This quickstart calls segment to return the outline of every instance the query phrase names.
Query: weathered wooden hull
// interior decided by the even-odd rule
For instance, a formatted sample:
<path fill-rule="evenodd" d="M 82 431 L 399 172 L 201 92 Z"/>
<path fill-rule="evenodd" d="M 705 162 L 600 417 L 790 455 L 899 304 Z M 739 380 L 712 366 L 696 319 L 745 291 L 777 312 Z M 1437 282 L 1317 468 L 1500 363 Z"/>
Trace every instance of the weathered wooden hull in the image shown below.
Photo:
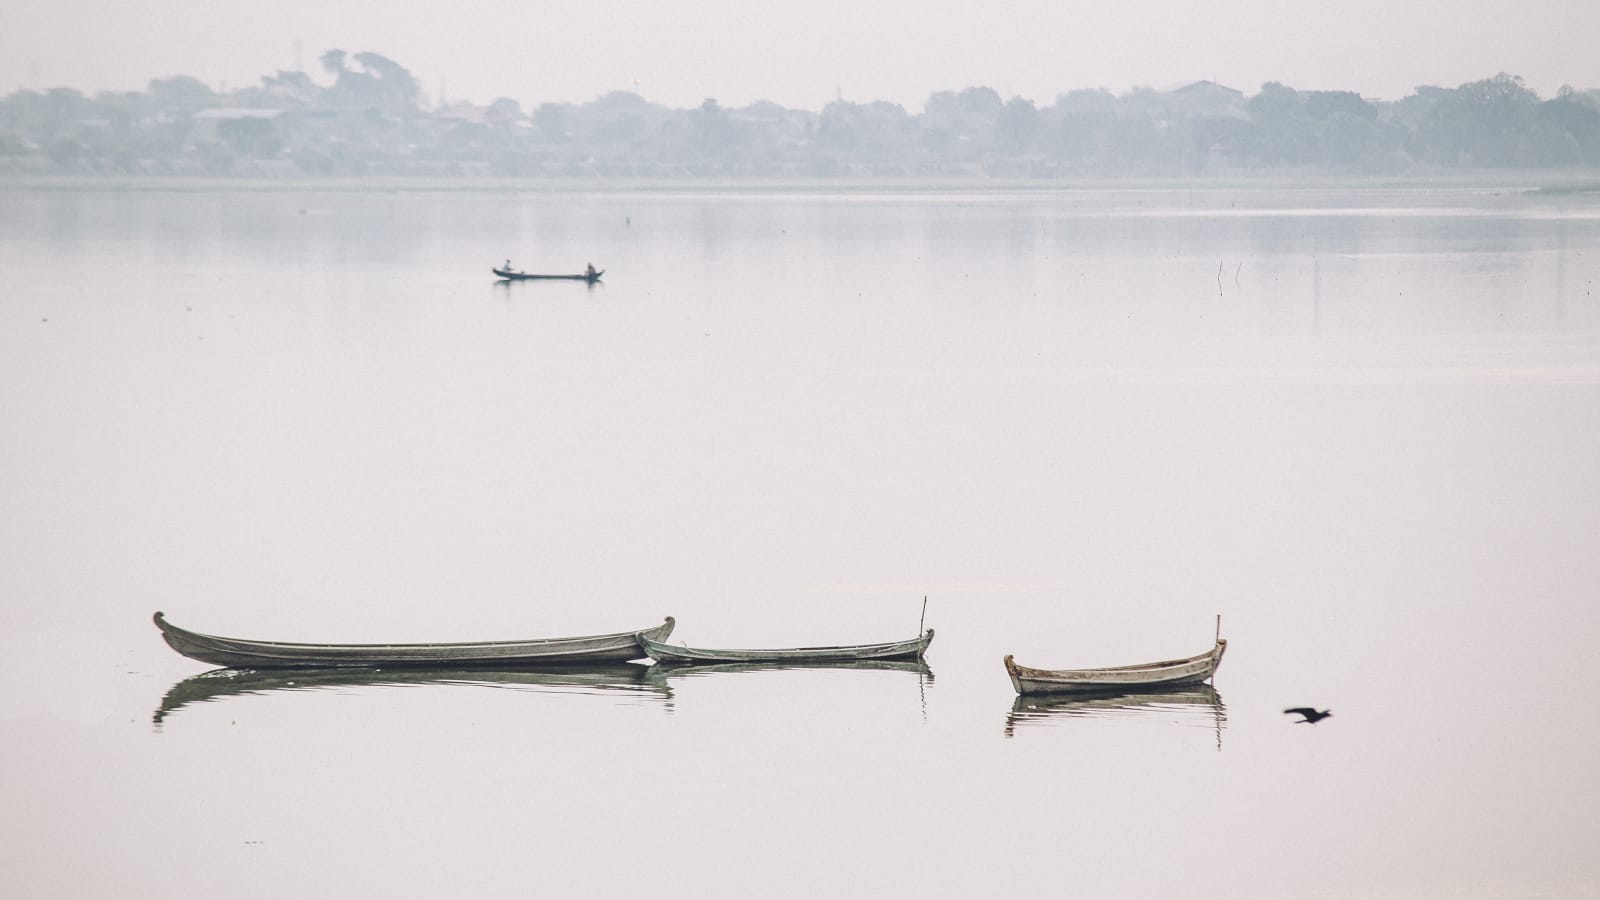
<path fill-rule="evenodd" d="M 877 660 L 919 660 L 933 640 L 934 630 L 929 628 L 921 637 L 912 640 L 875 644 L 779 649 L 703 649 L 669 645 L 644 633 L 638 635 L 638 642 L 647 654 L 658 663 L 672 665 L 730 663 L 838 663 Z"/>
<path fill-rule="evenodd" d="M 167 622 L 160 611 L 153 617 L 165 640 L 176 652 L 193 659 L 225 667 L 260 669 L 366 667 L 503 667 L 624 662 L 643 656 L 636 635 L 663 640 L 672 632 L 676 620 L 669 616 L 662 625 L 647 630 L 577 637 L 510 641 L 414 644 L 320 644 L 265 641 L 221 637 L 189 631 Z"/>
<path fill-rule="evenodd" d="M 1227 645 L 1227 640 L 1218 638 L 1211 651 L 1189 658 L 1117 667 L 1070 670 L 1050 670 L 1025 667 L 1015 663 L 1011 654 L 1005 657 L 1004 663 L 1014 688 L 1019 695 L 1135 691 L 1161 689 L 1176 686 L 1202 683 L 1212 677 L 1220 664 Z"/>
<path fill-rule="evenodd" d="M 592 284 L 600 280 L 605 270 L 599 270 L 591 274 L 542 274 L 515 272 L 494 267 L 493 273 L 502 279 L 515 281 L 528 280 L 567 280 L 584 281 Z"/>
<path fill-rule="evenodd" d="M 802 671 L 857 672 L 905 672 L 915 674 L 929 682 L 933 682 L 934 674 L 925 659 L 884 659 L 812 662 L 804 661 L 695 663 L 691 665 L 664 665 L 641 666 L 647 673 L 647 679 L 664 684 L 670 679 L 697 678 L 709 676 Z"/>

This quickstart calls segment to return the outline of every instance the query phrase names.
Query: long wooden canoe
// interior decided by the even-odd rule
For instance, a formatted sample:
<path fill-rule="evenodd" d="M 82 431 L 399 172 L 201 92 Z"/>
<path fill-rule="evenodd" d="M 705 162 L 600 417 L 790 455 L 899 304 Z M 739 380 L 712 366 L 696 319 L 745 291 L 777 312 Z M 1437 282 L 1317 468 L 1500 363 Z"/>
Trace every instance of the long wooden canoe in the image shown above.
<path fill-rule="evenodd" d="M 1188 658 L 1116 667 L 1068 670 L 1053 670 L 1029 668 L 1016 664 L 1012 655 L 1005 656 L 1004 663 L 1016 692 L 1022 695 L 1036 694 L 1123 691 L 1161 689 L 1179 685 L 1202 683 L 1211 677 L 1219 666 L 1227 645 L 1226 639 L 1217 638 L 1214 647 L 1206 653 Z"/>
<path fill-rule="evenodd" d="M 516 281 L 525 280 L 569 280 L 584 281 L 592 284 L 599 281 L 603 275 L 605 270 L 597 270 L 591 273 L 569 274 L 545 274 L 527 273 L 494 267 L 492 270 L 495 275 L 504 280 Z"/>
<path fill-rule="evenodd" d="M 806 663 L 851 662 L 873 660 L 920 659 L 933 639 L 934 629 L 928 629 L 922 636 L 910 640 L 886 643 L 782 649 L 699 649 L 667 644 L 643 631 L 637 635 L 638 642 L 646 654 L 661 664 L 745 663 Z"/>
<path fill-rule="evenodd" d="M 628 661 L 642 656 L 636 635 L 664 641 L 676 624 L 670 615 L 663 624 L 647 630 L 576 637 L 508 641 L 410 644 L 330 644 L 296 643 L 229 638 L 188 631 L 166 621 L 162 612 L 156 612 L 153 619 L 168 644 L 177 652 L 193 659 L 231 668 L 324 668 L 390 666 L 430 667 L 491 666 L 505 667 Z"/>
<path fill-rule="evenodd" d="M 670 665 L 636 666 L 646 672 L 646 679 L 666 685 L 671 679 L 698 678 L 709 676 L 802 671 L 852 672 L 857 671 L 885 671 L 913 673 L 932 683 L 935 674 L 925 659 L 870 659 L 864 660 L 830 661 L 814 662 L 804 661 L 696 663 L 692 665 Z"/>

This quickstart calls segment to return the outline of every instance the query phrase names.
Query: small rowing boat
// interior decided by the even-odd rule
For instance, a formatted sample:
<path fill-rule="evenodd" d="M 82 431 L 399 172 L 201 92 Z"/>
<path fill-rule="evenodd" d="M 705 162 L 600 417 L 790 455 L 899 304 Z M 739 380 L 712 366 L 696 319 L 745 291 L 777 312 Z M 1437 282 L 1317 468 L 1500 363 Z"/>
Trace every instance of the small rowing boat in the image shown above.
<path fill-rule="evenodd" d="M 297 643 L 230 638 L 189 631 L 167 622 L 162 612 L 156 612 L 153 619 L 169 646 L 182 655 L 200 661 L 231 668 L 317 668 L 399 666 L 436 668 L 470 666 L 499 667 L 627 661 L 641 657 L 638 635 L 665 641 L 676 623 L 669 615 L 663 624 L 647 630 L 562 638 L 483 642 L 387 644 L 331 644 Z"/>
<path fill-rule="evenodd" d="M 599 281 L 603 275 L 605 270 L 597 270 L 576 274 L 544 274 L 526 273 L 497 267 L 492 269 L 493 273 L 503 280 L 511 281 L 530 280 L 568 280 L 583 281 L 593 284 Z"/>
<path fill-rule="evenodd" d="M 1227 644 L 1226 639 L 1218 639 L 1211 651 L 1188 658 L 1116 667 L 1068 670 L 1053 670 L 1029 668 L 1016 663 L 1011 655 L 1006 656 L 1004 662 L 1017 694 L 1032 694 L 1127 691 L 1158 689 L 1187 684 L 1199 684 L 1212 677 L 1220 663 Z"/>
<path fill-rule="evenodd" d="M 780 649 L 701 649 L 670 645 L 643 632 L 636 636 L 645 653 L 660 664 L 750 663 L 838 663 L 874 660 L 920 659 L 933 639 L 934 629 L 929 629 L 916 639 L 885 643 Z"/>
<path fill-rule="evenodd" d="M 1015 663 L 1013 656 L 1007 655 L 1003 662 L 1018 695 L 1061 693 L 1137 691 L 1168 688 L 1172 686 L 1201 683 L 1212 677 L 1219 666 L 1228 642 L 1218 637 L 1209 652 L 1187 658 L 1117 667 L 1055 670 L 1028 668 Z"/>
<path fill-rule="evenodd" d="M 1220 636 L 1220 615 L 1217 615 L 1215 644 L 1209 651 L 1192 657 L 1124 666 L 1082 669 L 1039 669 L 1020 666 L 1011 654 L 1004 657 L 1004 664 L 1016 692 L 1020 695 L 1073 693 L 1110 693 L 1158 690 L 1176 686 L 1200 684 L 1211 678 L 1219 666 L 1228 642 Z"/>

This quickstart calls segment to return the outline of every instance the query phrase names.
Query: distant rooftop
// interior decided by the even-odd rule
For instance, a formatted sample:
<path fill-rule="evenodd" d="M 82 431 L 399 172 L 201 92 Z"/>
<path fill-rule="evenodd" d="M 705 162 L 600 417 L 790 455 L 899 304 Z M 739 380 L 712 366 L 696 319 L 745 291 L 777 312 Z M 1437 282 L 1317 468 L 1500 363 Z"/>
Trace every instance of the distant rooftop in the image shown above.
<path fill-rule="evenodd" d="M 194 118 L 205 120 L 271 119 L 282 115 L 283 109 L 228 107 L 206 109 L 196 113 Z"/>
<path fill-rule="evenodd" d="M 1176 89 L 1170 92 L 1171 94 L 1222 96 L 1233 98 L 1240 98 L 1244 96 L 1243 92 L 1208 80 L 1201 80 Z"/>

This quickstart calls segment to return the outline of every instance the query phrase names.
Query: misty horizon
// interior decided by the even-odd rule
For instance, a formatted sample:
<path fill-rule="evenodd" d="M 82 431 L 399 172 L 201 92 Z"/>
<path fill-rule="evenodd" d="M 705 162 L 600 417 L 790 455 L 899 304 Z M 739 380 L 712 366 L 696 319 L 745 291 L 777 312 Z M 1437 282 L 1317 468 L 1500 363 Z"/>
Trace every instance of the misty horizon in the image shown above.
<path fill-rule="evenodd" d="M 487 105 L 431 101 L 411 69 L 382 53 L 336 49 L 318 55 L 319 78 L 302 69 L 263 75 L 258 85 L 219 93 L 191 75 L 153 80 L 145 92 L 17 91 L 0 99 L 0 175 L 120 174 L 278 177 L 386 175 L 460 177 L 983 177 L 1028 178 L 1298 174 L 1416 175 L 1448 170 L 1525 168 L 1591 171 L 1600 166 L 1600 90 L 1563 89 L 1545 101 L 1518 76 L 1502 73 L 1453 88 L 1425 86 L 1397 102 L 1370 101 L 1352 90 L 1308 91 L 1269 81 L 1254 94 L 1206 80 L 1161 93 L 1144 87 L 1118 95 L 1102 89 L 1066 90 L 1046 106 L 984 86 L 933 93 L 916 113 L 892 101 L 831 101 L 819 111 L 798 110 L 765 100 L 734 107 L 709 96 L 690 108 L 671 108 L 619 90 L 583 104 L 542 103 L 530 108 L 504 94 Z"/>
<path fill-rule="evenodd" d="M 1311 90 L 1351 90 L 1373 100 L 1395 101 L 1422 86 L 1461 84 L 1502 71 L 1516 73 L 1541 96 L 1552 96 L 1563 84 L 1600 86 L 1600 63 L 1590 36 L 1600 32 L 1600 8 L 1547 0 L 1518 3 L 1465 2 L 1440 10 L 1365 0 L 1281 2 L 1222 0 L 1199 7 L 1176 0 L 1150 0 L 1129 11 L 1086 2 L 1023 0 L 995 10 L 949 0 L 863 5 L 831 0 L 765 4 L 759 11 L 735 12 L 712 0 L 688 0 L 668 8 L 603 0 L 573 10 L 509 7 L 492 0 L 418 1 L 401 14 L 368 0 L 337 4 L 287 0 L 259 12 L 180 0 L 154 7 L 120 7 L 82 0 L 15 0 L 0 30 L 0 93 L 62 85 L 87 92 L 141 89 L 151 80 L 185 73 L 222 92 L 255 83 L 263 72 L 315 70 L 315 54 L 326 47 L 377 48 L 412 67 L 428 95 L 484 103 L 503 95 L 524 103 L 580 103 L 623 89 L 677 109 L 714 97 L 734 108 L 765 99 L 793 109 L 818 109 L 835 99 L 894 102 L 911 109 L 932 94 L 979 84 L 1042 103 L 1063 89 L 1167 90 L 1201 80 L 1250 91 L 1271 80 Z"/>
<path fill-rule="evenodd" d="M 1140 94 L 1169 94 L 1203 85 L 1214 85 L 1250 96 L 1272 86 L 1284 86 L 1308 93 L 1351 94 L 1373 104 L 1397 103 L 1427 90 L 1449 90 L 1500 77 L 1510 77 L 1542 100 L 1568 93 L 1589 94 L 1600 93 L 1600 80 L 1593 85 L 1563 81 L 1552 90 L 1540 90 L 1520 74 L 1503 67 L 1454 84 L 1436 81 L 1419 83 L 1397 96 L 1374 96 L 1348 86 L 1334 84 L 1314 86 L 1297 85 L 1280 78 L 1269 78 L 1256 85 L 1229 84 L 1209 77 L 1195 77 L 1158 85 L 1140 81 L 1116 88 L 1103 84 L 1073 84 L 1060 86 L 1038 97 L 1009 92 L 988 82 L 929 89 L 918 101 L 910 103 L 890 98 L 847 95 L 843 90 L 813 106 L 792 106 L 772 97 L 756 96 L 746 100 L 725 101 L 728 92 L 712 89 L 701 98 L 680 105 L 652 95 L 637 82 L 606 89 L 582 99 L 518 98 L 513 90 L 492 90 L 481 96 L 452 95 L 444 79 L 430 92 L 426 78 L 414 76 L 418 109 L 435 110 L 464 106 L 486 108 L 508 99 L 532 109 L 542 106 L 579 106 L 619 95 L 633 95 L 652 106 L 677 111 L 692 109 L 712 100 L 731 110 L 773 105 L 792 111 L 818 113 L 835 102 L 866 106 L 885 102 L 912 112 L 925 111 L 927 103 L 937 97 L 972 90 L 990 90 L 1008 100 L 1021 100 L 1036 104 L 1054 103 L 1071 94 L 1101 93 L 1120 98 Z M 212 83 L 190 72 L 174 71 L 151 77 L 136 88 L 89 88 L 75 84 L 19 85 L 0 97 L 29 93 L 45 94 L 54 91 L 74 91 L 87 97 L 148 92 L 157 84 L 185 81 L 199 83 L 221 98 L 251 90 L 272 79 L 302 74 L 322 88 L 335 86 L 338 77 L 314 60 L 335 53 L 351 58 L 365 55 L 398 60 L 378 50 L 347 51 L 333 47 L 311 56 L 312 62 L 261 74 L 245 84 L 230 84 L 225 80 Z"/>

